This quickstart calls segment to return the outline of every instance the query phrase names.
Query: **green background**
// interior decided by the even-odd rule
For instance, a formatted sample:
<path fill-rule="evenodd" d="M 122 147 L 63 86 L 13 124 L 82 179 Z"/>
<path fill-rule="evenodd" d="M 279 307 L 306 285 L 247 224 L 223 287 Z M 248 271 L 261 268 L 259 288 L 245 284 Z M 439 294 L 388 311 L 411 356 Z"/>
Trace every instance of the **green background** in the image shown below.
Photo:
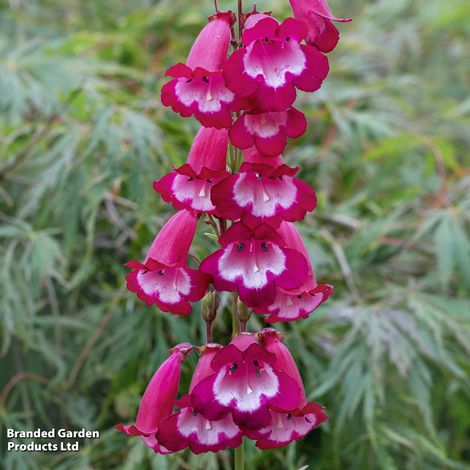
<path fill-rule="evenodd" d="M 158 96 L 166 67 L 183 59 L 212 9 L 210 1 L 92 0 L 0 0 L 0 420 L 2 428 L 29 429 L 58 427 L 98 429 L 102 439 L 84 443 L 79 454 L 3 453 L 2 461 L 6 469 L 52 468 L 59 469 L 230 469 L 231 452 L 194 456 L 184 452 L 167 458 L 153 454 L 137 439 L 126 438 L 112 428 L 116 422 L 132 422 L 144 387 L 172 344 L 183 341 L 202 343 L 204 328 L 197 304 L 191 316 L 183 319 L 146 307 L 123 288 L 126 260 L 140 259 L 157 231 L 173 211 L 152 191 L 151 182 L 184 162 L 198 125 L 193 119 L 183 119 L 162 107 Z M 288 164 L 301 166 L 300 175 L 317 190 L 318 209 L 300 225 L 320 282 L 334 284 L 336 295 L 307 320 L 280 327 L 300 367 L 309 397 L 325 405 L 331 420 L 298 443 L 277 451 L 260 452 L 250 444 L 247 449 L 248 469 L 400 469 L 470 469 L 469 357 L 470 353 L 470 5 L 469 0 L 335 0 L 331 5 L 337 16 L 352 16 L 354 22 L 340 26 L 343 40 L 330 56 L 331 74 L 319 92 L 299 97 L 298 106 L 306 113 L 310 128 L 300 140 L 291 143 L 285 153 Z M 201 223 L 193 252 L 204 258 L 215 246 Z M 225 309 L 216 322 L 215 339 L 224 343 L 230 336 L 229 312 Z M 270 9 L 281 18 L 289 15 L 288 0 L 258 3 L 258 10 Z M 182 389 L 187 386 L 194 359 L 185 363 Z M 263 326 L 261 318 L 250 321 L 251 331 Z M 234 2 L 221 0 L 221 8 L 235 8 Z"/>

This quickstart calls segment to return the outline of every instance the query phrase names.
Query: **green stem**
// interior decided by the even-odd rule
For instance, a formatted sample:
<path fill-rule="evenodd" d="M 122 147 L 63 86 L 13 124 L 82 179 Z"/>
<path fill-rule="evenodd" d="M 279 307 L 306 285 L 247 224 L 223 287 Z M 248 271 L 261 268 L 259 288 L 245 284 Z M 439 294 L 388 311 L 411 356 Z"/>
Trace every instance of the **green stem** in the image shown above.
<path fill-rule="evenodd" d="M 239 334 L 240 330 L 240 324 L 238 316 L 238 297 L 236 293 L 235 293 L 233 298 L 232 321 L 232 337 L 234 337 Z"/>
<path fill-rule="evenodd" d="M 240 330 L 240 322 L 238 316 L 238 298 L 237 294 L 234 294 L 233 299 L 234 299 L 233 303 L 232 316 L 232 336 L 234 337 L 239 334 Z M 234 450 L 235 470 L 244 470 L 245 467 L 244 462 L 244 442 L 243 440 L 240 446 Z"/>
<path fill-rule="evenodd" d="M 235 460 L 235 470 L 244 470 L 245 466 L 244 451 L 244 441 L 242 441 L 242 443 L 239 447 L 234 450 Z"/>

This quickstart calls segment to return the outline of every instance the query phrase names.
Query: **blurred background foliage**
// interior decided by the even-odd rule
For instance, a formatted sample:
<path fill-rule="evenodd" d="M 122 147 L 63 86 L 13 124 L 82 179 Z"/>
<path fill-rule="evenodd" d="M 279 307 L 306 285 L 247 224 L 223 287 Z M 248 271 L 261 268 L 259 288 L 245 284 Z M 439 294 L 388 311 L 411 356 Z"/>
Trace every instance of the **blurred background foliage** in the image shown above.
<path fill-rule="evenodd" d="M 152 454 L 138 439 L 129 439 L 112 429 L 115 423 L 133 421 L 142 389 L 170 346 L 180 341 L 203 342 L 203 327 L 197 304 L 191 317 L 181 319 L 146 307 L 123 288 L 127 260 L 140 257 L 172 210 L 153 193 L 151 182 L 184 161 L 198 125 L 194 120 L 183 120 L 162 107 L 158 98 L 165 68 L 183 58 L 212 8 L 210 2 L 174 0 L 0 0 L 0 313 L 1 317 L 0 418 L 2 429 L 84 428 L 101 430 L 102 439 L 85 442 L 79 454 L 3 453 L 5 469 L 66 468 L 230 469 L 231 453 L 194 456 L 184 452 L 167 458 Z M 248 446 L 248 469 L 470 469 L 469 354 L 470 350 L 470 46 L 469 0 L 332 0 L 336 15 L 354 17 L 353 23 L 341 26 L 342 39 L 331 59 L 331 75 L 319 93 L 301 96 L 299 106 L 308 116 L 309 130 L 301 140 L 290 145 L 285 155 L 289 164 L 301 166 L 301 176 L 317 190 L 320 204 L 301 226 L 320 280 L 335 285 L 336 295 L 307 320 L 282 327 L 288 334 L 286 340 L 301 367 L 309 397 L 326 405 L 331 420 L 301 442 L 277 451 L 263 452 Z M 202 225 L 193 250 L 201 258 L 215 246 Z M 215 338 L 223 342 L 229 338 L 230 319 L 227 311 L 217 319 Z M 258 3 L 258 10 L 272 10 L 281 17 L 289 14 L 287 0 Z M 183 384 L 188 384 L 194 357 L 185 366 Z M 260 318 L 250 321 L 251 330 L 263 326 Z M 221 8 L 235 8 L 233 3 L 221 0 Z"/>

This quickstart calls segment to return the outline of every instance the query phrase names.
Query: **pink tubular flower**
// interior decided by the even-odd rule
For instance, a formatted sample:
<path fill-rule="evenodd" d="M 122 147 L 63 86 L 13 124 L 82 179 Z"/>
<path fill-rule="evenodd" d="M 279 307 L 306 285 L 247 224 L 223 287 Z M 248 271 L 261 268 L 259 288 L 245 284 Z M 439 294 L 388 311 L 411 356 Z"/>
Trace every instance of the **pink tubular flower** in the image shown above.
<path fill-rule="evenodd" d="M 184 208 L 191 209 L 198 212 L 214 213 L 215 209 L 210 198 L 211 188 L 230 174 L 226 170 L 226 157 L 228 145 L 228 135 L 226 129 L 219 130 L 214 128 L 201 127 L 195 138 L 188 157 L 187 163 L 178 168 L 172 173 L 166 175 L 159 180 L 154 182 L 153 187 L 156 192 L 160 194 L 165 202 L 171 202 L 176 209 L 180 210 Z"/>
<path fill-rule="evenodd" d="M 303 255 L 295 250 L 285 247 L 283 240 L 271 226 L 261 224 L 252 230 L 241 222 L 236 222 L 218 239 L 222 248 L 208 256 L 201 264 L 200 269 L 204 272 L 212 275 L 215 288 L 219 291 L 238 291 L 241 301 L 249 307 L 260 307 L 272 304 L 279 288 L 294 289 L 305 283 L 308 267 L 307 262 Z"/>
<path fill-rule="evenodd" d="M 266 321 L 273 323 L 281 321 L 286 322 L 308 317 L 312 311 L 316 309 L 319 305 L 327 300 L 329 296 L 333 294 L 333 287 L 327 284 L 319 285 L 316 282 L 314 272 L 306 249 L 300 234 L 292 223 L 287 222 L 283 222 L 278 230 L 287 247 L 294 249 L 305 257 L 308 262 L 308 274 L 306 279 L 303 284 L 293 289 L 288 289 L 282 288 L 278 289 L 276 298 L 272 304 L 266 307 L 256 308 L 255 312 L 259 314 L 270 314 Z"/>
<path fill-rule="evenodd" d="M 191 313 L 191 306 L 189 302 L 199 301 L 207 291 L 210 277 L 198 270 L 186 267 L 186 263 L 189 249 L 195 234 L 197 218 L 193 212 L 184 209 L 171 217 L 161 230 L 155 239 L 143 263 L 133 260 L 125 265 L 133 269 L 126 275 L 127 288 L 149 305 L 156 304 L 161 310 L 181 315 L 185 315 Z"/>
<path fill-rule="evenodd" d="M 284 111 L 292 105 L 296 96 L 295 88 L 312 92 L 318 89 L 328 74 L 328 59 L 314 47 L 300 44 L 305 37 L 307 32 L 306 27 L 303 23 L 292 18 L 287 18 L 281 25 L 274 18 L 267 17 L 260 20 L 252 27 L 244 30 L 243 41 L 246 47 L 236 50 L 226 62 L 224 68 L 224 76 L 227 87 L 236 95 L 242 97 L 253 96 L 257 103 L 260 111 Z"/>
<path fill-rule="evenodd" d="M 138 436 L 151 448 L 156 452 L 162 454 L 167 454 L 173 452 L 166 448 L 156 439 L 155 435 L 161 422 L 171 414 L 177 395 L 179 385 L 181 369 L 181 364 L 185 356 L 192 350 L 192 346 L 187 343 L 182 343 L 170 350 L 170 356 L 158 369 L 153 376 L 145 391 L 140 404 L 135 424 L 131 425 L 127 425 L 117 424 L 115 428 L 130 436 Z"/>
<path fill-rule="evenodd" d="M 262 343 L 268 351 L 276 357 L 275 366 L 282 371 L 295 380 L 301 391 L 300 398 L 297 409 L 288 412 L 272 409 L 271 412 L 271 422 L 264 428 L 257 430 L 248 430 L 247 434 L 249 438 L 257 441 L 256 446 L 261 449 L 268 449 L 281 447 L 287 445 L 294 440 L 299 440 L 329 418 L 324 412 L 322 406 L 316 403 L 307 401 L 303 384 L 298 369 L 292 356 L 287 348 L 283 343 L 279 333 L 273 329 L 269 328 L 262 331 L 258 334 Z"/>
<path fill-rule="evenodd" d="M 194 409 L 191 403 L 191 393 L 199 383 L 214 373 L 210 364 L 215 356 L 222 346 L 217 344 L 207 344 L 201 348 L 199 361 L 194 372 L 190 386 L 189 393 L 177 402 L 180 410 L 163 421 L 157 434 L 158 441 L 167 448 L 173 451 L 178 451 L 188 447 L 195 454 L 206 452 L 218 452 L 228 447 L 235 448 L 242 444 L 242 430 L 234 423 L 231 413 L 218 420 L 209 420 Z"/>
<path fill-rule="evenodd" d="M 342 22 L 350 22 L 351 18 L 338 18 L 334 16 L 326 0 L 289 0 L 294 14 L 295 18 L 305 23 L 308 28 L 306 39 L 307 44 L 313 45 L 323 52 L 331 52 L 336 46 L 339 39 L 339 32 L 331 21 Z"/>
<path fill-rule="evenodd" d="M 258 429 L 269 425 L 270 419 L 270 407 L 283 410 L 294 410 L 298 405 L 300 389 L 296 381 L 283 372 L 276 369 L 275 364 L 275 356 L 259 345 L 254 335 L 250 334 L 243 334 L 234 338 L 230 344 L 218 352 L 211 361 L 211 366 L 214 372 L 196 385 L 191 394 L 194 409 L 210 420 L 220 420 L 232 413 L 234 422 L 245 429 Z"/>
<path fill-rule="evenodd" d="M 239 174 L 234 174 L 213 187 L 211 198 L 219 213 L 222 217 L 232 220 L 241 219 L 246 225 L 255 226 L 261 223 L 265 223 L 275 227 L 279 226 L 283 220 L 293 221 L 302 220 L 307 212 L 313 211 L 316 206 L 316 196 L 314 191 L 307 183 L 294 177 L 298 170 L 283 164 L 281 155 L 275 159 L 260 157 L 256 150 L 250 149 L 245 152 L 245 162 L 241 165 Z"/>
<path fill-rule="evenodd" d="M 229 131 L 230 140 L 233 145 L 242 149 L 246 149 L 255 145 L 258 151 L 266 156 L 273 157 L 281 154 L 285 149 L 287 142 L 287 137 L 296 138 L 304 134 L 307 124 L 304 114 L 292 107 L 284 111 L 270 112 L 259 112 L 253 111 L 245 112 L 234 122 Z"/>
<path fill-rule="evenodd" d="M 179 64 L 172 67 L 165 74 L 175 78 L 163 86 L 161 96 L 162 102 L 165 106 L 169 106 L 183 117 L 195 116 L 205 127 L 228 128 L 232 121 L 230 112 L 236 109 L 236 101 L 235 96 L 230 90 L 226 88 L 222 74 L 222 68 L 226 58 L 231 36 L 231 26 L 235 20 L 232 12 L 220 12 L 209 19 L 209 23 L 204 27 L 195 41 L 185 64 Z"/>

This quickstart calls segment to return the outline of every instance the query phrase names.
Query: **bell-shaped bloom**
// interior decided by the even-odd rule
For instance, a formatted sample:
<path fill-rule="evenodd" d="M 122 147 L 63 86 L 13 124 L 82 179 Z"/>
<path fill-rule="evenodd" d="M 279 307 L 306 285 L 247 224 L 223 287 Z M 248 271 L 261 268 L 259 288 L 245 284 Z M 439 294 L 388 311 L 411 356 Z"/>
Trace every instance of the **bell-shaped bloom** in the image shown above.
<path fill-rule="evenodd" d="M 232 220 L 241 219 L 246 225 L 255 226 L 263 222 L 277 228 L 283 220 L 292 221 L 302 220 L 308 212 L 313 211 L 316 206 L 316 196 L 314 191 L 308 184 L 294 176 L 298 170 L 283 164 L 281 156 L 274 158 L 264 158 L 257 153 L 256 149 L 253 148 L 245 151 L 245 160 L 240 169 L 240 173 L 232 175 L 215 186 L 212 191 L 211 198 L 221 217 Z"/>
<path fill-rule="evenodd" d="M 293 321 L 302 318 L 306 318 L 321 304 L 326 301 L 333 292 L 332 286 L 327 284 L 320 285 L 316 283 L 315 275 L 307 251 L 300 234 L 293 224 L 288 222 L 283 222 L 278 230 L 279 234 L 283 237 L 286 246 L 302 254 L 308 260 L 308 274 L 303 284 L 293 289 L 288 289 L 282 288 L 278 289 L 276 298 L 272 304 L 266 307 L 254 309 L 257 314 L 270 314 L 266 321 L 271 323 Z"/>
<path fill-rule="evenodd" d="M 176 400 L 180 381 L 181 365 L 185 356 L 192 350 L 192 346 L 186 343 L 182 343 L 174 347 L 170 352 L 170 356 L 158 369 L 153 376 L 144 393 L 139 407 L 135 424 L 129 425 L 117 424 L 115 428 L 130 436 L 138 436 L 151 448 L 157 453 L 166 454 L 173 452 L 160 443 L 155 436 L 161 422 L 171 414 Z"/>
<path fill-rule="evenodd" d="M 153 242 L 143 263 L 133 260 L 125 265 L 133 269 L 126 275 L 127 288 L 148 305 L 156 304 L 161 310 L 181 315 L 185 315 L 191 312 L 191 303 L 200 300 L 206 292 L 211 278 L 201 271 L 186 267 L 186 263 L 190 246 L 194 237 L 197 223 L 197 217 L 192 211 L 182 210 L 171 217 L 158 234 Z"/>
<path fill-rule="evenodd" d="M 230 140 L 233 145 L 241 149 L 246 149 L 250 147 L 255 146 L 260 153 L 266 156 L 273 157 L 280 155 L 285 149 L 287 142 L 287 137 L 293 138 L 297 138 L 304 134 L 307 126 L 306 120 L 304 114 L 296 109 L 292 107 L 286 110 L 266 112 L 250 111 L 245 112 L 234 122 L 229 131 Z"/>
<path fill-rule="evenodd" d="M 319 89 L 329 70 L 327 57 L 320 52 L 314 47 L 301 44 L 307 33 L 305 24 L 289 17 L 281 24 L 273 18 L 268 17 L 260 20 L 253 27 L 246 29 L 243 34 L 244 47 L 235 51 L 224 65 L 224 76 L 226 85 L 235 95 L 255 99 L 260 111 L 285 111 L 292 105 L 296 97 L 296 89 L 312 92 Z"/>
<path fill-rule="evenodd" d="M 331 52 L 336 46 L 339 39 L 339 32 L 331 21 L 342 22 L 350 22 L 351 18 L 339 18 L 334 16 L 326 0 L 289 0 L 294 14 L 295 18 L 305 23 L 308 29 L 306 40 L 307 44 L 313 45 L 323 52 Z"/>
<path fill-rule="evenodd" d="M 226 129 L 219 129 L 201 127 L 195 138 L 188 157 L 187 163 L 178 168 L 172 173 L 166 175 L 159 180 L 154 182 L 153 187 L 156 192 L 160 194 L 165 202 L 171 202 L 177 210 L 187 208 L 198 212 L 215 213 L 215 208 L 211 201 L 210 194 L 213 186 L 229 175 L 226 169 L 226 159 L 228 144 L 228 134 Z"/>
<path fill-rule="evenodd" d="M 215 288 L 219 291 L 238 291 L 241 301 L 249 307 L 261 307 L 274 303 L 278 288 L 295 289 L 305 282 L 308 270 L 307 262 L 304 256 L 297 251 L 286 247 L 283 240 L 271 226 L 262 224 L 252 229 L 240 222 L 236 222 L 218 239 L 222 248 L 209 255 L 201 264 L 200 269 L 204 272 L 212 275 Z"/>
<path fill-rule="evenodd" d="M 259 429 L 269 425 L 271 418 L 270 409 L 293 411 L 298 405 L 301 390 L 295 380 L 275 367 L 275 356 L 259 345 L 254 335 L 250 334 L 243 334 L 234 338 L 230 344 L 217 352 L 211 362 L 211 366 L 214 372 L 197 384 L 191 392 L 192 402 L 194 409 L 210 420 L 220 420 L 225 418 L 231 413 L 235 422 L 244 429 Z"/>
<path fill-rule="evenodd" d="M 157 434 L 158 441 L 167 448 L 173 451 L 178 451 L 189 447 L 192 452 L 196 454 L 207 452 L 218 452 L 228 447 L 235 448 L 242 444 L 242 431 L 235 423 L 230 413 L 218 420 L 207 419 L 192 407 L 191 394 L 194 389 L 201 381 L 214 374 L 211 363 L 215 355 L 223 348 L 219 344 L 207 344 L 201 348 L 199 361 L 193 374 L 190 386 L 189 393 L 176 403 L 181 409 L 163 421 Z"/>
<path fill-rule="evenodd" d="M 329 418 L 324 412 L 322 406 L 313 402 L 307 402 L 304 386 L 297 367 L 293 358 L 286 346 L 283 343 L 280 334 L 276 331 L 272 329 L 265 329 L 258 334 L 264 347 L 272 354 L 276 357 L 275 367 L 295 380 L 301 391 L 297 409 L 287 412 L 280 410 L 270 409 L 271 421 L 267 426 L 258 430 L 247 430 L 247 434 L 250 439 L 256 440 L 256 446 L 261 449 L 270 449 L 285 446 L 294 440 L 299 440 Z"/>
<path fill-rule="evenodd" d="M 186 64 L 178 64 L 170 68 L 166 73 L 172 80 L 163 86 L 161 95 L 162 103 L 184 117 L 195 116 L 205 127 L 228 128 L 232 121 L 230 113 L 237 107 L 237 101 L 235 95 L 225 85 L 222 73 L 222 68 L 226 59 L 231 37 L 231 26 L 235 20 L 232 12 L 218 12 L 202 30 L 196 39 L 186 61 Z"/>

